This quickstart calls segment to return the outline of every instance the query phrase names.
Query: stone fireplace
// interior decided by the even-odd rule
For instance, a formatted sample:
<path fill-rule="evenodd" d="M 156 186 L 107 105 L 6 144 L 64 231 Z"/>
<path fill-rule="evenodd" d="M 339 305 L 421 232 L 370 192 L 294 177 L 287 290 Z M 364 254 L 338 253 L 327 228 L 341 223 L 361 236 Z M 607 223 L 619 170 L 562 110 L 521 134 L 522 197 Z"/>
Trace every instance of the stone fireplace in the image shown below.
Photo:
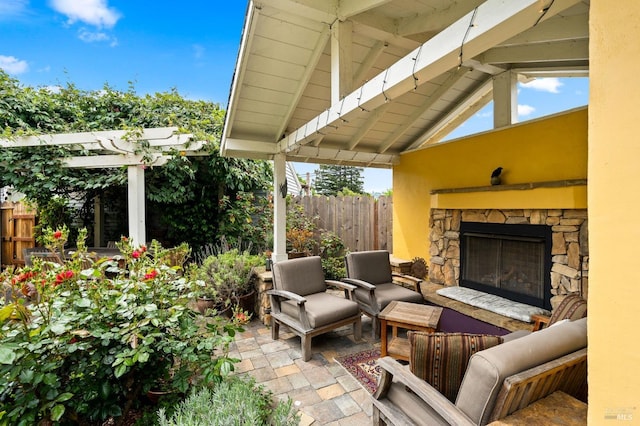
<path fill-rule="evenodd" d="M 555 296 L 577 293 L 586 298 L 588 291 L 588 241 L 586 209 L 524 209 L 520 210 L 482 209 L 432 209 L 430 216 L 430 259 L 429 278 L 431 282 L 448 286 L 462 285 L 525 303 L 550 309 Z"/>

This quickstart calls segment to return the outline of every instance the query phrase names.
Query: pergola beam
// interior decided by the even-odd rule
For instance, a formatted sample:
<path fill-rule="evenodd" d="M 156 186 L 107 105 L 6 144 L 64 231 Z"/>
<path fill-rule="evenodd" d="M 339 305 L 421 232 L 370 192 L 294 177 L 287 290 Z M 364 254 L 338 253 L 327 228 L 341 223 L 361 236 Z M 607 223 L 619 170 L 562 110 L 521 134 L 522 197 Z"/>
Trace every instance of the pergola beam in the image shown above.
<path fill-rule="evenodd" d="M 123 140 L 130 139 L 129 136 L 133 139 L 142 140 L 154 140 L 162 139 L 167 140 L 178 131 L 178 127 L 166 127 L 162 128 L 155 128 L 143 129 L 141 135 L 136 135 L 134 139 L 132 131 L 115 130 L 88 132 L 49 134 L 19 137 L 14 140 L 4 139 L 0 140 L 0 147 L 8 148 L 17 147 L 23 147 L 47 145 L 54 145 L 58 146 L 65 145 L 81 145 L 87 143 L 97 143 L 102 140 L 118 139 Z"/>
<path fill-rule="evenodd" d="M 97 155 L 77 156 L 61 159 L 65 167 L 92 169 L 103 168 L 128 167 L 128 205 L 129 235 L 137 245 L 146 243 L 145 224 L 145 180 L 144 171 L 147 166 L 162 166 L 171 158 L 170 151 L 179 152 L 184 155 L 198 154 L 206 143 L 202 141 L 192 141 L 192 134 L 177 134 L 178 127 L 144 129 L 138 133 L 133 131 L 115 130 L 44 135 L 19 137 L 14 140 L 0 140 L 0 147 L 7 149 L 43 146 L 66 146 L 72 149 L 93 151 Z M 139 154 L 141 141 L 146 141 L 145 154 Z"/>

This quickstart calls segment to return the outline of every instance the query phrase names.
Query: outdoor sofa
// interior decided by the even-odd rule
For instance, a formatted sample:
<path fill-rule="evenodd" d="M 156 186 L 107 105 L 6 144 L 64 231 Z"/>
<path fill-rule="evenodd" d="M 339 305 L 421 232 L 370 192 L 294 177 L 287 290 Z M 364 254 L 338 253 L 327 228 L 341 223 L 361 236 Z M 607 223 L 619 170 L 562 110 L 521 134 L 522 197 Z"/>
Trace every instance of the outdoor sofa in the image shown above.
<path fill-rule="evenodd" d="M 383 370 L 377 391 L 373 396 L 373 424 L 464 425 L 484 425 L 504 417 L 559 390 L 586 402 L 587 383 L 586 378 L 587 317 L 574 321 L 566 320 L 539 331 L 531 332 L 518 331 L 513 335 L 504 336 L 504 342 L 474 353 L 470 358 L 453 402 L 424 380 L 412 373 L 409 365 L 403 365 L 388 356 L 377 361 Z M 412 352 L 412 360 L 418 355 Z"/>

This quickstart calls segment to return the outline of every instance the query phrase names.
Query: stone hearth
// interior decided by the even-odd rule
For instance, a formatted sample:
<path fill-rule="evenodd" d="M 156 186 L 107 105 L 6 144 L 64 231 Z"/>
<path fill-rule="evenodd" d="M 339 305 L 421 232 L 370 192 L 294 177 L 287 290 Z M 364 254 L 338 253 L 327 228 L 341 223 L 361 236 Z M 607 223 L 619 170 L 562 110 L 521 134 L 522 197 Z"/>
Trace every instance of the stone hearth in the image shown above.
<path fill-rule="evenodd" d="M 552 230 L 551 302 L 554 307 L 556 296 L 563 296 L 569 294 L 580 294 L 586 299 L 588 292 L 588 265 L 589 259 L 588 246 L 587 209 L 525 209 L 508 210 L 490 209 L 486 210 L 432 209 L 430 217 L 430 259 L 429 278 L 431 282 L 448 286 L 455 286 L 460 284 L 460 222 L 473 222 L 503 224 L 518 224 L 549 225 Z"/>

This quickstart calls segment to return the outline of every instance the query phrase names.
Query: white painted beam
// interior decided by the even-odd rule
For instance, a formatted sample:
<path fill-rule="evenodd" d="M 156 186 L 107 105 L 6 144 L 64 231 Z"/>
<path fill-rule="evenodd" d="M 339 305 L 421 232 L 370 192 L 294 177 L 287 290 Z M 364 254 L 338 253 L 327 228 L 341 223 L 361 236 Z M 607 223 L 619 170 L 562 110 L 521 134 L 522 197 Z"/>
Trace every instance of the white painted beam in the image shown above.
<path fill-rule="evenodd" d="M 101 139 L 124 138 L 131 132 L 122 130 L 108 130 L 106 131 L 85 132 L 37 135 L 32 136 L 18 137 L 13 140 L 0 140 L 0 147 L 19 147 L 48 145 L 80 145 L 84 143 L 94 143 Z M 142 134 L 136 139 L 166 139 L 173 135 L 178 129 L 177 127 L 167 127 L 165 128 L 153 128 L 143 129 Z"/>
<path fill-rule="evenodd" d="M 436 143 L 447 135 L 442 130 L 446 128 L 452 131 L 455 127 L 452 128 L 451 123 L 455 122 L 460 123 L 459 117 L 464 116 L 466 121 L 469 116 L 483 107 L 491 99 L 492 89 L 492 79 L 488 78 L 485 82 L 481 84 L 471 93 L 465 98 L 455 103 L 456 107 L 441 117 L 436 124 L 432 126 L 415 140 L 406 150 L 417 149 L 426 145 Z"/>
<path fill-rule="evenodd" d="M 350 21 L 337 21 L 331 25 L 331 103 L 336 104 L 351 91 L 353 74 L 352 69 L 352 64 L 353 60 L 351 51 L 352 45 L 352 25 Z"/>
<path fill-rule="evenodd" d="M 536 62 L 534 63 L 555 62 L 560 61 L 565 62 L 583 60 L 589 60 L 589 39 L 582 39 L 580 40 L 567 40 L 556 42 L 546 42 L 522 46 L 512 46 L 496 47 L 489 50 L 477 58 L 480 62 L 490 64 L 506 64 Z"/>
<path fill-rule="evenodd" d="M 364 165 L 368 166 L 387 167 L 391 164 L 395 164 L 399 161 L 399 157 L 394 154 L 365 152 L 323 147 L 306 146 L 302 146 L 286 154 L 289 161 L 295 161 L 296 159 L 313 158 L 314 161 L 323 162 Z"/>
<path fill-rule="evenodd" d="M 517 74 L 512 71 L 506 71 L 493 77 L 494 123 L 494 128 L 499 128 L 508 126 L 518 121 L 517 100 Z"/>
<path fill-rule="evenodd" d="M 109 168 L 138 165 L 143 166 L 163 166 L 171 157 L 158 154 L 153 154 L 149 156 L 150 160 L 139 154 L 128 154 L 126 155 L 107 155 L 81 156 L 71 157 L 62 159 L 64 166 L 70 168 L 84 168 L 88 169 Z"/>
<path fill-rule="evenodd" d="M 440 100 L 441 96 L 458 83 L 469 70 L 461 66 L 461 68 L 451 73 L 445 82 L 421 105 L 413 109 L 412 113 L 408 116 L 404 120 L 391 135 L 389 135 L 381 145 L 379 152 L 384 153 L 430 108 L 437 102 Z"/>
<path fill-rule="evenodd" d="M 487 0 L 473 12 L 463 17 L 412 52 L 344 98 L 339 105 L 333 105 L 326 111 L 311 120 L 284 139 L 280 149 L 292 149 L 299 145 L 307 143 L 309 138 L 329 126 L 339 126 L 339 120 L 362 107 L 370 112 L 385 103 L 415 88 L 414 76 L 418 78 L 418 84 L 428 81 L 434 77 L 456 67 L 467 58 L 472 58 L 480 54 L 541 21 L 545 20 L 581 0 L 556 0 L 543 16 L 541 13 L 539 0 L 524 0 L 516 2 L 504 0 Z"/>

